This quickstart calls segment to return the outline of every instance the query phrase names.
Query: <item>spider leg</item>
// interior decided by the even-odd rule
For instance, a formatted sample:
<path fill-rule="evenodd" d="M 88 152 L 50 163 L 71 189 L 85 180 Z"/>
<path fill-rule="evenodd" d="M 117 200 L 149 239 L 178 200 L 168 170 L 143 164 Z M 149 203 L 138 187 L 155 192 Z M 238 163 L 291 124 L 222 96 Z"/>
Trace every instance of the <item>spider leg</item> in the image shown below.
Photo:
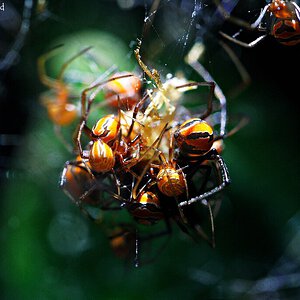
<path fill-rule="evenodd" d="M 81 191 L 80 187 L 78 187 L 80 182 L 76 182 L 81 179 L 76 179 L 76 174 L 71 171 L 72 173 L 72 180 L 76 180 L 72 183 L 74 184 L 75 182 L 75 186 L 70 186 L 71 188 L 72 189 L 68 188 L 68 181 L 67 176 L 68 168 L 73 166 L 78 168 L 84 171 L 86 170 L 85 168 L 81 166 L 82 161 L 67 161 L 64 166 L 61 176 L 60 182 L 59 184 L 60 188 L 62 188 L 65 193 L 80 210 L 84 215 L 94 222 L 98 222 L 100 218 L 94 218 L 85 208 L 82 204 L 82 200 L 83 200 L 95 190 L 96 185 L 92 184 L 89 188 L 87 192 L 86 190 L 83 194 L 79 195 L 82 191 Z M 75 192 L 74 193 L 74 189 L 75 187 Z"/>
<path fill-rule="evenodd" d="M 56 135 L 63 145 L 64 145 L 68 152 L 72 153 L 73 152 L 73 148 L 71 144 L 67 142 L 67 141 L 64 136 L 62 132 L 62 127 L 60 125 L 54 124 L 54 130 Z"/>
<path fill-rule="evenodd" d="M 212 108 L 213 96 L 215 92 L 215 82 L 211 81 L 207 81 L 203 82 L 192 82 L 178 86 L 175 88 L 177 89 L 194 86 L 208 86 L 209 88 L 209 94 L 207 104 L 207 108 L 205 112 L 199 117 L 202 119 L 204 119 L 209 116 L 212 112 Z"/>
<path fill-rule="evenodd" d="M 213 248 L 215 248 L 215 235 L 214 214 L 210 202 L 209 202 L 205 199 L 203 199 L 201 203 L 203 205 L 207 207 L 208 208 L 210 224 L 210 238 L 207 234 L 198 221 L 199 218 L 202 219 L 193 208 L 189 207 L 186 207 L 186 209 L 190 209 L 184 213 L 186 213 L 186 222 L 182 223 L 182 219 L 178 222 L 177 223 L 182 230 L 194 240 L 197 242 L 199 236 L 204 240 Z M 196 232 L 196 237 L 195 235 Z"/>
<path fill-rule="evenodd" d="M 227 101 L 225 96 L 221 89 L 210 74 L 199 61 L 198 61 L 203 51 L 203 47 L 204 47 L 202 43 L 196 43 L 192 48 L 188 54 L 186 55 L 185 60 L 203 79 L 208 82 L 214 82 L 215 84 L 214 94 L 219 101 L 220 105 L 221 114 L 221 118 L 220 135 L 224 135 L 226 131 L 227 112 L 227 108 L 226 105 Z"/>
<path fill-rule="evenodd" d="M 247 48 L 251 48 L 255 46 L 266 37 L 267 37 L 267 34 L 262 35 L 253 41 L 249 43 L 246 43 L 239 40 L 233 37 L 232 37 L 225 33 L 221 31 L 218 32 L 222 35 L 222 36 L 230 41 L 235 43 L 239 45 Z"/>
<path fill-rule="evenodd" d="M 92 83 L 91 85 L 82 91 L 81 96 L 81 114 L 84 119 L 87 119 L 91 106 L 93 102 L 96 97 L 97 93 L 93 93 L 87 100 L 87 96 L 89 92 L 95 89 L 97 89 L 97 92 L 99 92 L 103 86 L 109 82 L 116 80 L 134 76 L 131 74 L 125 74 L 127 75 L 122 75 L 110 78 L 101 82 Z M 85 103 L 88 102 L 87 104 Z"/>
<path fill-rule="evenodd" d="M 153 262 L 165 248 L 167 245 L 172 232 L 171 223 L 170 225 L 169 219 L 165 218 L 165 220 L 164 218 L 166 229 L 152 234 L 147 234 L 146 236 L 142 237 L 138 236 L 138 232 L 136 229 L 136 244 L 135 253 L 134 266 L 136 267 Z M 152 257 L 142 262 L 142 264 L 141 265 L 140 258 L 140 253 L 141 247 L 143 242 L 150 241 L 154 239 L 162 237 L 167 235 L 168 237 L 164 243 L 157 249 L 156 250 L 156 254 Z"/>
<path fill-rule="evenodd" d="M 230 96 L 233 97 L 239 94 L 249 86 L 251 82 L 251 78 L 248 72 L 232 49 L 225 43 L 220 40 L 219 43 L 228 55 L 232 61 L 241 77 L 242 81 L 242 82 L 235 87 L 230 92 Z"/>
<path fill-rule="evenodd" d="M 136 268 L 139 267 L 140 262 L 139 258 L 140 246 L 140 242 L 137 228 L 136 230 L 135 235 L 136 240 L 135 238 L 135 252 L 134 265 Z"/>
<path fill-rule="evenodd" d="M 296 2 L 292 1 L 291 0 L 291 4 L 295 6 L 295 12 L 297 16 L 298 20 L 300 20 L 300 8 L 298 4 Z"/>
<path fill-rule="evenodd" d="M 211 245 L 211 247 L 215 248 L 215 239 L 214 218 L 214 214 L 211 207 L 210 203 L 205 199 L 202 199 L 202 204 L 208 207 L 211 229 L 211 238 L 209 238 L 203 229 L 200 224 L 193 224 L 193 227 L 199 235 Z M 195 171 L 199 170 L 199 168 L 201 168 L 205 170 L 204 178 L 201 183 L 201 187 L 197 190 L 201 193 L 205 187 L 207 183 L 211 173 L 211 169 L 212 169 L 210 165 L 201 165 L 197 167 Z M 190 178 L 191 177 L 195 174 L 191 174 L 189 173 Z M 187 222 L 185 223 L 189 224 L 189 221 L 187 217 Z"/>
<path fill-rule="evenodd" d="M 73 135 L 73 139 L 75 147 L 75 152 L 81 156 L 83 158 L 87 158 L 89 157 L 85 155 L 81 145 L 81 138 L 82 132 L 85 128 L 86 132 L 87 130 L 86 122 L 82 117 L 81 120 L 76 129 Z"/>
<path fill-rule="evenodd" d="M 211 240 L 210 242 L 212 247 L 215 248 L 215 231 L 214 218 L 212 209 L 210 204 L 209 201 L 206 200 L 206 204 L 208 208 L 209 212 L 210 221 L 211 229 Z"/>
<path fill-rule="evenodd" d="M 61 51 L 61 47 L 64 45 L 58 45 L 52 49 L 38 58 L 38 71 L 41 82 L 47 86 L 51 88 L 56 89 L 62 88 L 63 84 L 63 76 L 68 66 L 76 59 L 91 49 L 93 47 L 87 47 L 77 53 L 65 62 L 62 66 L 58 75 L 56 79 L 51 78 L 47 75 L 45 65 L 46 61 L 53 56 L 59 51 L 57 50 Z"/>
<path fill-rule="evenodd" d="M 223 159 L 217 152 L 214 148 L 207 153 L 207 155 L 211 157 L 210 159 L 214 160 L 218 164 L 220 172 L 221 182 L 219 185 L 204 193 L 198 196 L 192 198 L 186 201 L 180 202 L 178 205 L 181 207 L 195 203 L 199 201 L 201 201 L 211 196 L 225 188 L 230 182 L 230 179 L 226 164 L 225 163 Z"/>
<path fill-rule="evenodd" d="M 220 1 L 221 0 L 214 0 L 215 5 L 217 6 L 217 10 L 220 12 L 224 19 L 238 26 L 245 28 L 249 30 L 254 30 L 258 27 L 266 13 L 270 5 L 270 4 L 265 5 L 257 19 L 251 24 L 241 19 L 230 15 L 230 13 L 228 13 L 223 5 Z"/>
<path fill-rule="evenodd" d="M 62 81 L 63 76 L 68 66 L 75 60 L 79 57 L 83 55 L 85 53 L 89 51 L 92 47 L 93 46 L 90 46 L 83 49 L 77 53 L 65 62 L 62 66 L 58 75 L 57 79 L 58 81 Z"/>
<path fill-rule="evenodd" d="M 224 19 L 229 21 L 241 27 L 245 28 L 249 30 L 255 30 L 266 31 L 266 30 L 259 27 L 263 19 L 269 8 L 270 4 L 265 5 L 257 19 L 251 24 L 248 23 L 238 18 L 231 16 L 226 10 L 220 2 L 219 0 L 214 0 L 215 4 L 216 4 L 217 8 L 224 18 Z M 222 31 L 218 31 L 222 36 L 230 41 L 247 48 L 251 48 L 253 47 L 267 36 L 269 34 L 265 34 L 259 37 L 253 41 L 249 43 L 246 43 L 241 41 L 234 36 L 230 36 Z"/>
<path fill-rule="evenodd" d="M 136 199 L 137 195 L 137 190 L 144 176 L 148 170 L 154 160 L 158 157 L 160 152 L 159 153 L 158 148 L 161 142 L 163 136 L 167 128 L 168 124 L 168 122 L 164 127 L 159 135 L 156 139 L 152 144 L 139 159 L 137 162 L 137 163 L 142 160 L 149 151 L 154 149 L 156 151 L 147 164 L 144 168 L 139 177 L 135 185 L 132 190 L 132 193 L 133 199 Z"/>
<path fill-rule="evenodd" d="M 64 45 L 58 45 L 46 53 L 42 55 L 38 58 L 38 63 L 37 61 L 38 67 L 38 72 L 40 80 L 44 85 L 50 88 L 57 89 L 59 89 L 60 85 L 62 85 L 62 83 L 57 80 L 52 78 L 47 75 L 45 65 L 47 60 L 51 57 L 56 54 L 58 49 L 62 47 Z"/>
<path fill-rule="evenodd" d="M 220 140 L 221 139 L 225 139 L 235 134 L 236 133 L 245 126 L 249 123 L 249 117 L 245 116 L 243 116 L 236 126 L 235 126 L 228 132 L 224 135 L 223 136 L 221 135 L 215 137 L 214 141 Z"/>
<path fill-rule="evenodd" d="M 128 137 L 130 136 L 133 130 L 137 115 L 141 107 L 144 103 L 149 97 L 147 93 L 134 107 L 132 118 L 132 121 L 128 131 L 127 136 Z"/>
<path fill-rule="evenodd" d="M 90 205 L 96 207 L 96 206 L 103 210 L 119 210 L 122 208 L 119 206 L 111 206 L 111 204 L 116 204 L 115 200 L 118 200 L 118 203 L 127 201 L 121 195 L 119 182 L 114 173 L 110 178 L 106 173 L 105 175 L 101 174 L 96 177 L 90 174 L 88 168 L 84 166 L 82 160 L 75 160 L 77 161 L 66 162 L 61 176 L 60 182 L 60 186 L 64 191 L 80 209 L 86 215 L 91 219 L 97 220 L 89 214 L 88 210 L 84 206 L 84 204 Z M 98 199 L 93 198 L 89 199 L 88 198 L 93 192 L 98 190 L 100 192 L 106 192 L 112 197 L 110 201 L 100 197 L 100 194 L 96 195 Z M 113 179 L 116 187 L 116 192 L 112 191 L 111 184 L 112 180 L 108 183 L 103 182 L 107 177 L 108 180 Z M 78 168 L 77 170 L 67 169 L 71 166 Z M 71 177 L 67 176 L 67 171 L 71 171 Z"/>

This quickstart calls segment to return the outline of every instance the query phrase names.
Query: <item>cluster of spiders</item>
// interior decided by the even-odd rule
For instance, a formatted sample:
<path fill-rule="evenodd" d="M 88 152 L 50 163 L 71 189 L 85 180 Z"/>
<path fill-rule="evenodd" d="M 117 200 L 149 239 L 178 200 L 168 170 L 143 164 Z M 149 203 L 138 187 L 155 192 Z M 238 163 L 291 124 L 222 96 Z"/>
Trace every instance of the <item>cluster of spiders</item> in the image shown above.
<path fill-rule="evenodd" d="M 214 105 L 215 82 L 197 82 L 189 81 L 184 78 L 168 76 L 163 81 L 158 71 L 147 67 L 140 55 L 140 42 L 134 52 L 143 76 L 133 72 L 118 72 L 103 80 L 97 80 L 82 90 L 78 106 L 71 102 L 70 92 L 63 78 L 64 70 L 76 59 L 90 50 L 84 49 L 68 60 L 63 66 L 57 79 L 50 79 L 46 74 L 44 66 L 47 55 L 40 58 L 39 67 L 42 82 L 51 89 L 51 96 L 41 98 L 50 118 L 56 127 L 68 126 L 72 121 L 76 126 L 70 146 L 59 134 L 64 144 L 71 150 L 73 158 L 66 162 L 61 175 L 60 186 L 85 215 L 93 221 L 101 223 L 101 212 L 115 213 L 125 210 L 133 222 L 115 220 L 107 232 L 114 250 L 120 256 L 126 256 L 130 253 L 135 255 L 135 266 L 139 265 L 139 241 L 148 240 L 163 236 L 171 232 L 170 222 L 174 221 L 184 233 L 205 239 L 213 247 L 215 246 L 214 225 L 214 218 L 220 206 L 220 193 L 230 182 L 229 174 L 222 156 L 224 138 L 232 134 L 225 134 L 226 116 L 226 103 L 222 101 Z M 209 88 L 203 99 L 193 99 L 202 103 L 203 107 L 197 115 L 183 105 L 182 100 L 184 95 L 202 88 Z M 138 228 L 153 225 L 158 223 L 165 223 L 164 229 L 141 238 Z M 95 100 L 100 93 L 104 94 L 101 105 Z M 206 233 L 202 225 L 206 219 L 210 232 Z M 105 106 L 108 113 L 101 112 L 100 106 Z M 92 120 L 92 112 L 97 115 L 96 121 Z M 215 130 L 215 125 L 222 130 Z"/>

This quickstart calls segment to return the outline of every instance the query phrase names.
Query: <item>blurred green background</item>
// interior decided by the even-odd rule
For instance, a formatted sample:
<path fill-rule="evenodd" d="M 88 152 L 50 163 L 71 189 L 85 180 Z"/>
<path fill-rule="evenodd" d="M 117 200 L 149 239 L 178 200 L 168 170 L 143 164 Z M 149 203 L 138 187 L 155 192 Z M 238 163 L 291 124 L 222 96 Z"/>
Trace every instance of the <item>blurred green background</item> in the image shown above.
<path fill-rule="evenodd" d="M 207 49 L 201 60 L 227 95 L 241 80 L 229 57 L 218 43 L 219 36 L 214 32 L 219 24 L 217 19 L 203 17 L 204 2 L 161 0 L 156 14 L 151 14 L 151 1 L 93 1 L 47 1 L 47 6 L 39 12 L 35 2 L 32 13 L 30 29 L 18 60 L 9 70 L 1 73 L 1 232 L 1 265 L 2 299 L 235 299 L 300 299 L 300 227 L 298 134 L 299 130 L 299 79 L 297 75 L 299 66 L 299 46 L 289 47 L 280 45 L 270 37 L 253 49 L 243 49 L 231 44 L 233 50 L 249 72 L 252 82 L 246 89 L 234 97 L 228 97 L 228 110 L 230 115 L 245 114 L 250 117 L 250 123 L 227 141 L 224 154 L 232 179 L 232 184 L 226 189 L 220 211 L 216 219 L 216 249 L 211 249 L 205 242 L 196 244 L 177 229 L 175 225 L 170 241 L 154 262 L 137 269 L 114 255 L 101 229 L 84 217 L 59 188 L 58 183 L 64 162 L 72 158 L 57 140 L 44 108 L 39 103 L 40 93 L 46 90 L 39 81 L 36 64 L 37 58 L 56 44 L 64 43 L 66 51 L 49 68 L 54 75 L 66 55 L 73 55 L 77 49 L 92 45 L 102 66 L 116 64 L 122 69 L 133 68 L 137 65 L 132 54 L 137 38 L 142 38 L 142 52 L 146 60 L 163 73 L 181 71 L 188 77 L 198 78 L 184 62 L 184 56 L 195 40 L 203 42 Z M 264 1 L 246 1 L 236 7 L 235 14 L 249 18 L 248 8 L 256 15 Z M 201 3 L 198 18 L 191 18 L 195 3 Z M 17 12 L 22 13 L 23 3 L 10 2 Z M 224 30 L 234 31 L 236 27 L 224 23 Z M 149 15 L 154 17 L 153 24 L 143 21 Z M 246 40 L 254 37 L 245 35 Z"/>

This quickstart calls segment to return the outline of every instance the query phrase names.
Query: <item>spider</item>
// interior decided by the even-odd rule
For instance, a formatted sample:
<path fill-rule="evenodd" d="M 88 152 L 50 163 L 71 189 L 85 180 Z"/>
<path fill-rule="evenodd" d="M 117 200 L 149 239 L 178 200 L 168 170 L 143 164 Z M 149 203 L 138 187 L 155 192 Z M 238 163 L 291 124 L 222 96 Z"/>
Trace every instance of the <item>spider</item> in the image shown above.
<path fill-rule="evenodd" d="M 175 158 L 174 157 L 174 136 L 172 132 L 167 136 L 167 142 L 169 142 L 168 150 L 168 160 L 163 152 L 163 151 L 157 149 L 159 159 L 158 163 L 152 163 L 150 160 L 148 164 L 150 168 L 149 170 L 152 177 L 155 178 L 156 183 L 159 190 L 164 196 L 177 198 L 185 192 L 188 196 L 187 184 L 183 170 L 179 167 Z"/>
<path fill-rule="evenodd" d="M 79 155 L 75 160 L 66 162 L 61 175 L 60 182 L 60 186 L 66 194 L 79 208 L 83 214 L 93 221 L 97 223 L 101 222 L 101 215 L 103 210 L 121 210 L 121 205 L 120 201 L 116 201 L 113 199 L 120 199 L 121 190 L 118 179 L 116 177 L 114 173 L 108 173 L 92 174 L 86 166 L 86 162 L 83 161 Z"/>
<path fill-rule="evenodd" d="M 107 83 L 105 97 L 106 101 L 110 106 L 115 107 L 124 106 L 127 110 L 131 110 L 141 98 L 140 92 L 141 88 L 141 82 L 140 78 L 133 74 L 128 72 L 118 72 L 113 75 L 112 78 L 124 75 L 133 75 L 123 79 L 118 80 L 114 80 Z"/>
<path fill-rule="evenodd" d="M 236 133 L 250 121 L 245 115 L 236 126 L 227 133 L 227 101 L 226 97 L 221 88 L 215 81 L 211 75 L 205 67 L 198 61 L 201 55 L 204 50 L 203 44 L 198 42 L 194 44 L 194 45 L 186 56 L 185 59 L 186 63 L 192 67 L 203 79 L 207 81 L 214 82 L 215 86 L 214 93 L 220 104 L 220 112 L 213 113 L 207 118 L 211 120 L 207 122 L 214 125 L 219 124 L 220 127 L 219 132 L 219 138 L 214 141 L 212 147 L 216 149 L 219 154 L 221 154 L 223 150 L 224 146 L 224 139 Z M 241 75 L 243 73 L 241 69 L 240 71 Z M 217 118 L 214 117 L 217 116 Z"/>
<path fill-rule="evenodd" d="M 119 80 L 133 76 L 132 74 L 126 74 L 115 77 L 113 77 L 103 82 L 92 85 L 84 90 L 83 90 L 81 98 L 81 119 L 74 135 L 74 142 L 81 158 L 83 159 L 87 159 L 92 170 L 98 173 L 103 172 L 103 173 L 112 171 L 115 164 L 115 153 L 118 153 L 119 145 L 122 149 L 122 144 L 120 143 L 121 133 L 121 121 L 122 115 L 121 110 L 119 110 L 118 116 L 111 114 L 105 116 L 99 119 L 91 130 L 86 124 L 92 104 L 99 90 L 102 86 L 115 80 Z M 90 138 L 92 142 L 90 150 L 84 151 L 81 145 L 81 136 L 83 130 Z M 87 93 L 95 88 L 96 90 L 87 100 Z M 130 133 L 128 133 L 129 137 Z"/>
<path fill-rule="evenodd" d="M 164 210 L 167 210 L 167 215 L 173 219 L 182 230 L 184 232 L 195 239 L 193 235 L 200 236 L 205 240 L 213 247 L 215 247 L 214 230 L 214 214 L 211 207 L 211 203 L 205 200 L 201 203 L 208 208 L 211 227 L 211 240 L 206 234 L 199 222 L 204 219 L 196 214 L 191 206 L 185 207 L 182 205 L 184 199 L 189 202 L 189 196 L 192 190 L 200 184 L 200 188 L 195 188 L 200 194 L 207 185 L 210 172 L 208 172 L 203 176 L 197 177 L 195 185 L 193 187 L 195 174 L 199 167 L 193 168 L 189 160 L 177 158 L 174 157 L 175 147 L 174 140 L 177 140 L 176 146 L 178 147 L 179 153 L 182 152 L 182 147 L 183 143 L 179 144 L 177 134 L 179 133 L 182 135 L 187 133 L 183 131 L 184 126 L 190 121 L 186 121 L 173 132 L 170 134 L 169 159 L 167 160 L 162 152 L 159 152 L 159 157 L 161 161 L 160 165 L 151 164 L 150 174 L 155 175 L 157 186 L 162 195 L 162 202 L 165 206 Z M 212 129 L 205 121 L 201 120 L 201 125 L 197 132 L 204 141 L 203 144 L 207 144 L 206 153 L 213 144 L 212 136 L 206 136 L 207 131 L 212 134 Z M 165 204 L 171 200 L 167 198 L 172 198 L 176 200 L 170 203 L 171 208 Z M 201 166 L 205 169 L 210 171 L 209 166 Z M 157 168 L 158 172 L 154 173 L 153 168 Z M 185 166 L 182 168 L 178 166 L 179 163 Z"/>
<path fill-rule="evenodd" d="M 300 8 L 295 1 L 279 0 L 273 0 L 262 9 L 259 16 L 254 23 L 250 24 L 236 18 L 230 17 L 218 0 L 215 0 L 218 8 L 225 18 L 240 26 L 250 30 L 257 30 L 265 33 L 250 43 L 246 43 L 241 41 L 236 38 L 238 36 L 239 32 L 232 36 L 232 37 L 220 30 L 220 34 L 227 39 L 239 45 L 246 47 L 253 47 L 267 36 L 270 35 L 274 37 L 280 44 L 291 46 L 300 43 Z"/>
<path fill-rule="evenodd" d="M 220 136 L 214 138 L 212 127 L 205 121 L 199 118 L 193 118 L 181 124 L 174 134 L 175 140 L 179 149 L 180 156 L 178 161 L 189 162 L 189 166 L 187 173 L 191 176 L 196 172 L 198 168 L 207 168 L 207 166 L 202 163 L 208 160 L 214 162 L 215 167 L 220 171 L 220 177 L 221 183 L 217 186 L 209 191 L 178 204 L 181 207 L 188 205 L 206 198 L 222 190 L 230 183 L 230 179 L 226 164 L 216 149 L 212 148 L 213 143 L 219 139 L 224 138 Z"/>
<path fill-rule="evenodd" d="M 209 137 L 210 129 L 210 125 L 196 119 L 196 126 L 201 125 L 199 129 L 203 126 L 202 131 L 203 139 L 199 148 L 199 152 L 195 151 L 195 148 L 190 149 L 186 148 L 184 161 L 190 164 L 190 170 L 186 170 L 189 193 L 191 197 L 188 201 L 182 202 L 178 204 L 184 214 L 186 222 L 181 224 L 196 241 L 198 236 L 205 240 L 214 248 L 215 246 L 215 230 L 214 219 L 220 208 L 222 198 L 218 196 L 218 192 L 230 182 L 226 166 L 222 160 L 218 162 L 224 149 L 224 140 L 235 134 L 242 128 L 248 124 L 249 118 L 245 116 L 239 119 L 238 123 L 222 136 L 217 136 L 211 141 Z M 203 230 L 203 225 L 207 225 L 205 221 L 208 209 L 210 236 Z M 208 136 L 203 135 L 205 127 Z M 195 203 L 200 201 L 201 205 L 196 206 Z M 186 134 L 186 131 L 181 132 L 179 127 L 179 133 Z M 212 157 L 208 154 L 213 150 Z M 219 154 L 219 158 L 214 156 Z M 200 152 L 205 149 L 203 154 Z M 187 155 L 192 152 L 191 156 Z M 216 186 L 215 189 L 211 187 Z"/>
<path fill-rule="evenodd" d="M 160 144 L 163 136 L 165 132 L 167 126 L 165 126 L 159 135 L 150 147 L 140 156 L 138 160 L 134 161 L 134 167 L 132 164 L 130 167 L 135 168 L 134 172 L 129 172 L 132 176 L 132 187 L 129 200 L 125 201 L 126 207 L 138 223 L 148 225 L 156 223 L 164 218 L 163 212 L 161 208 L 159 197 L 157 189 L 153 188 L 156 183 L 156 178 L 152 178 L 154 177 L 149 174 L 149 168 L 153 161 L 156 160 L 157 156 L 155 153 L 149 160 L 147 159 L 148 155 L 152 150 L 156 151 Z M 146 160 L 146 165 L 142 162 Z M 143 185 L 141 188 L 141 183 Z"/>
<path fill-rule="evenodd" d="M 70 87 L 64 82 L 63 77 L 65 72 L 67 68 L 72 62 L 85 53 L 89 51 L 91 47 L 84 48 L 83 50 L 77 53 L 67 61 L 63 64 L 58 75 L 56 79 L 50 78 L 46 73 L 45 64 L 48 59 L 55 54 L 60 46 L 58 46 L 45 54 L 39 57 L 38 62 L 38 70 L 40 79 L 42 83 L 51 90 L 43 94 L 41 98 L 42 104 L 46 107 L 48 114 L 49 118 L 53 123 L 56 134 L 61 141 L 70 152 L 72 151 L 72 148 L 61 133 L 61 127 L 70 125 L 79 115 L 79 111 L 76 105 L 70 102 L 70 99 L 74 97 L 71 93 Z"/>
<path fill-rule="evenodd" d="M 186 171 L 186 179 L 188 183 L 189 193 L 193 196 L 186 201 L 183 201 L 178 204 L 186 218 L 189 230 L 191 228 L 203 238 L 209 242 L 215 248 L 214 218 L 220 206 L 220 200 L 215 200 L 218 192 L 225 188 L 230 182 L 229 174 L 225 163 L 220 154 L 224 151 L 224 139 L 233 135 L 248 123 L 249 119 L 244 116 L 230 131 L 223 135 L 214 137 L 213 129 L 207 122 L 198 118 L 193 118 L 181 124 L 174 134 L 179 150 L 179 156 L 178 160 L 182 163 L 184 162 L 189 165 Z M 193 204 L 199 202 L 208 208 L 211 231 L 211 237 L 210 240 L 198 222 L 201 218 L 197 217 L 196 208 Z"/>

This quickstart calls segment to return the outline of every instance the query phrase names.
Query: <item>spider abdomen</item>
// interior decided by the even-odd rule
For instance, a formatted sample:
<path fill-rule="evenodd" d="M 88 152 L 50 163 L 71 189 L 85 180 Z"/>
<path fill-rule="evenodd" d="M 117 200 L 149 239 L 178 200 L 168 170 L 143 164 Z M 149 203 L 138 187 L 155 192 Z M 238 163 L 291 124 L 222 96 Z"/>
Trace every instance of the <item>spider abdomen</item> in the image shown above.
<path fill-rule="evenodd" d="M 184 176 L 182 172 L 177 170 L 171 167 L 167 167 L 160 170 L 157 176 L 157 185 L 160 191 L 164 194 L 169 197 L 175 197 L 181 195 L 185 190 L 185 185 Z"/>
<path fill-rule="evenodd" d="M 114 166 L 115 162 L 115 158 L 112 149 L 105 143 L 100 140 L 98 140 L 94 142 L 90 151 L 89 158 L 89 162 L 93 171 L 98 172 L 107 172 L 111 170 Z"/>

